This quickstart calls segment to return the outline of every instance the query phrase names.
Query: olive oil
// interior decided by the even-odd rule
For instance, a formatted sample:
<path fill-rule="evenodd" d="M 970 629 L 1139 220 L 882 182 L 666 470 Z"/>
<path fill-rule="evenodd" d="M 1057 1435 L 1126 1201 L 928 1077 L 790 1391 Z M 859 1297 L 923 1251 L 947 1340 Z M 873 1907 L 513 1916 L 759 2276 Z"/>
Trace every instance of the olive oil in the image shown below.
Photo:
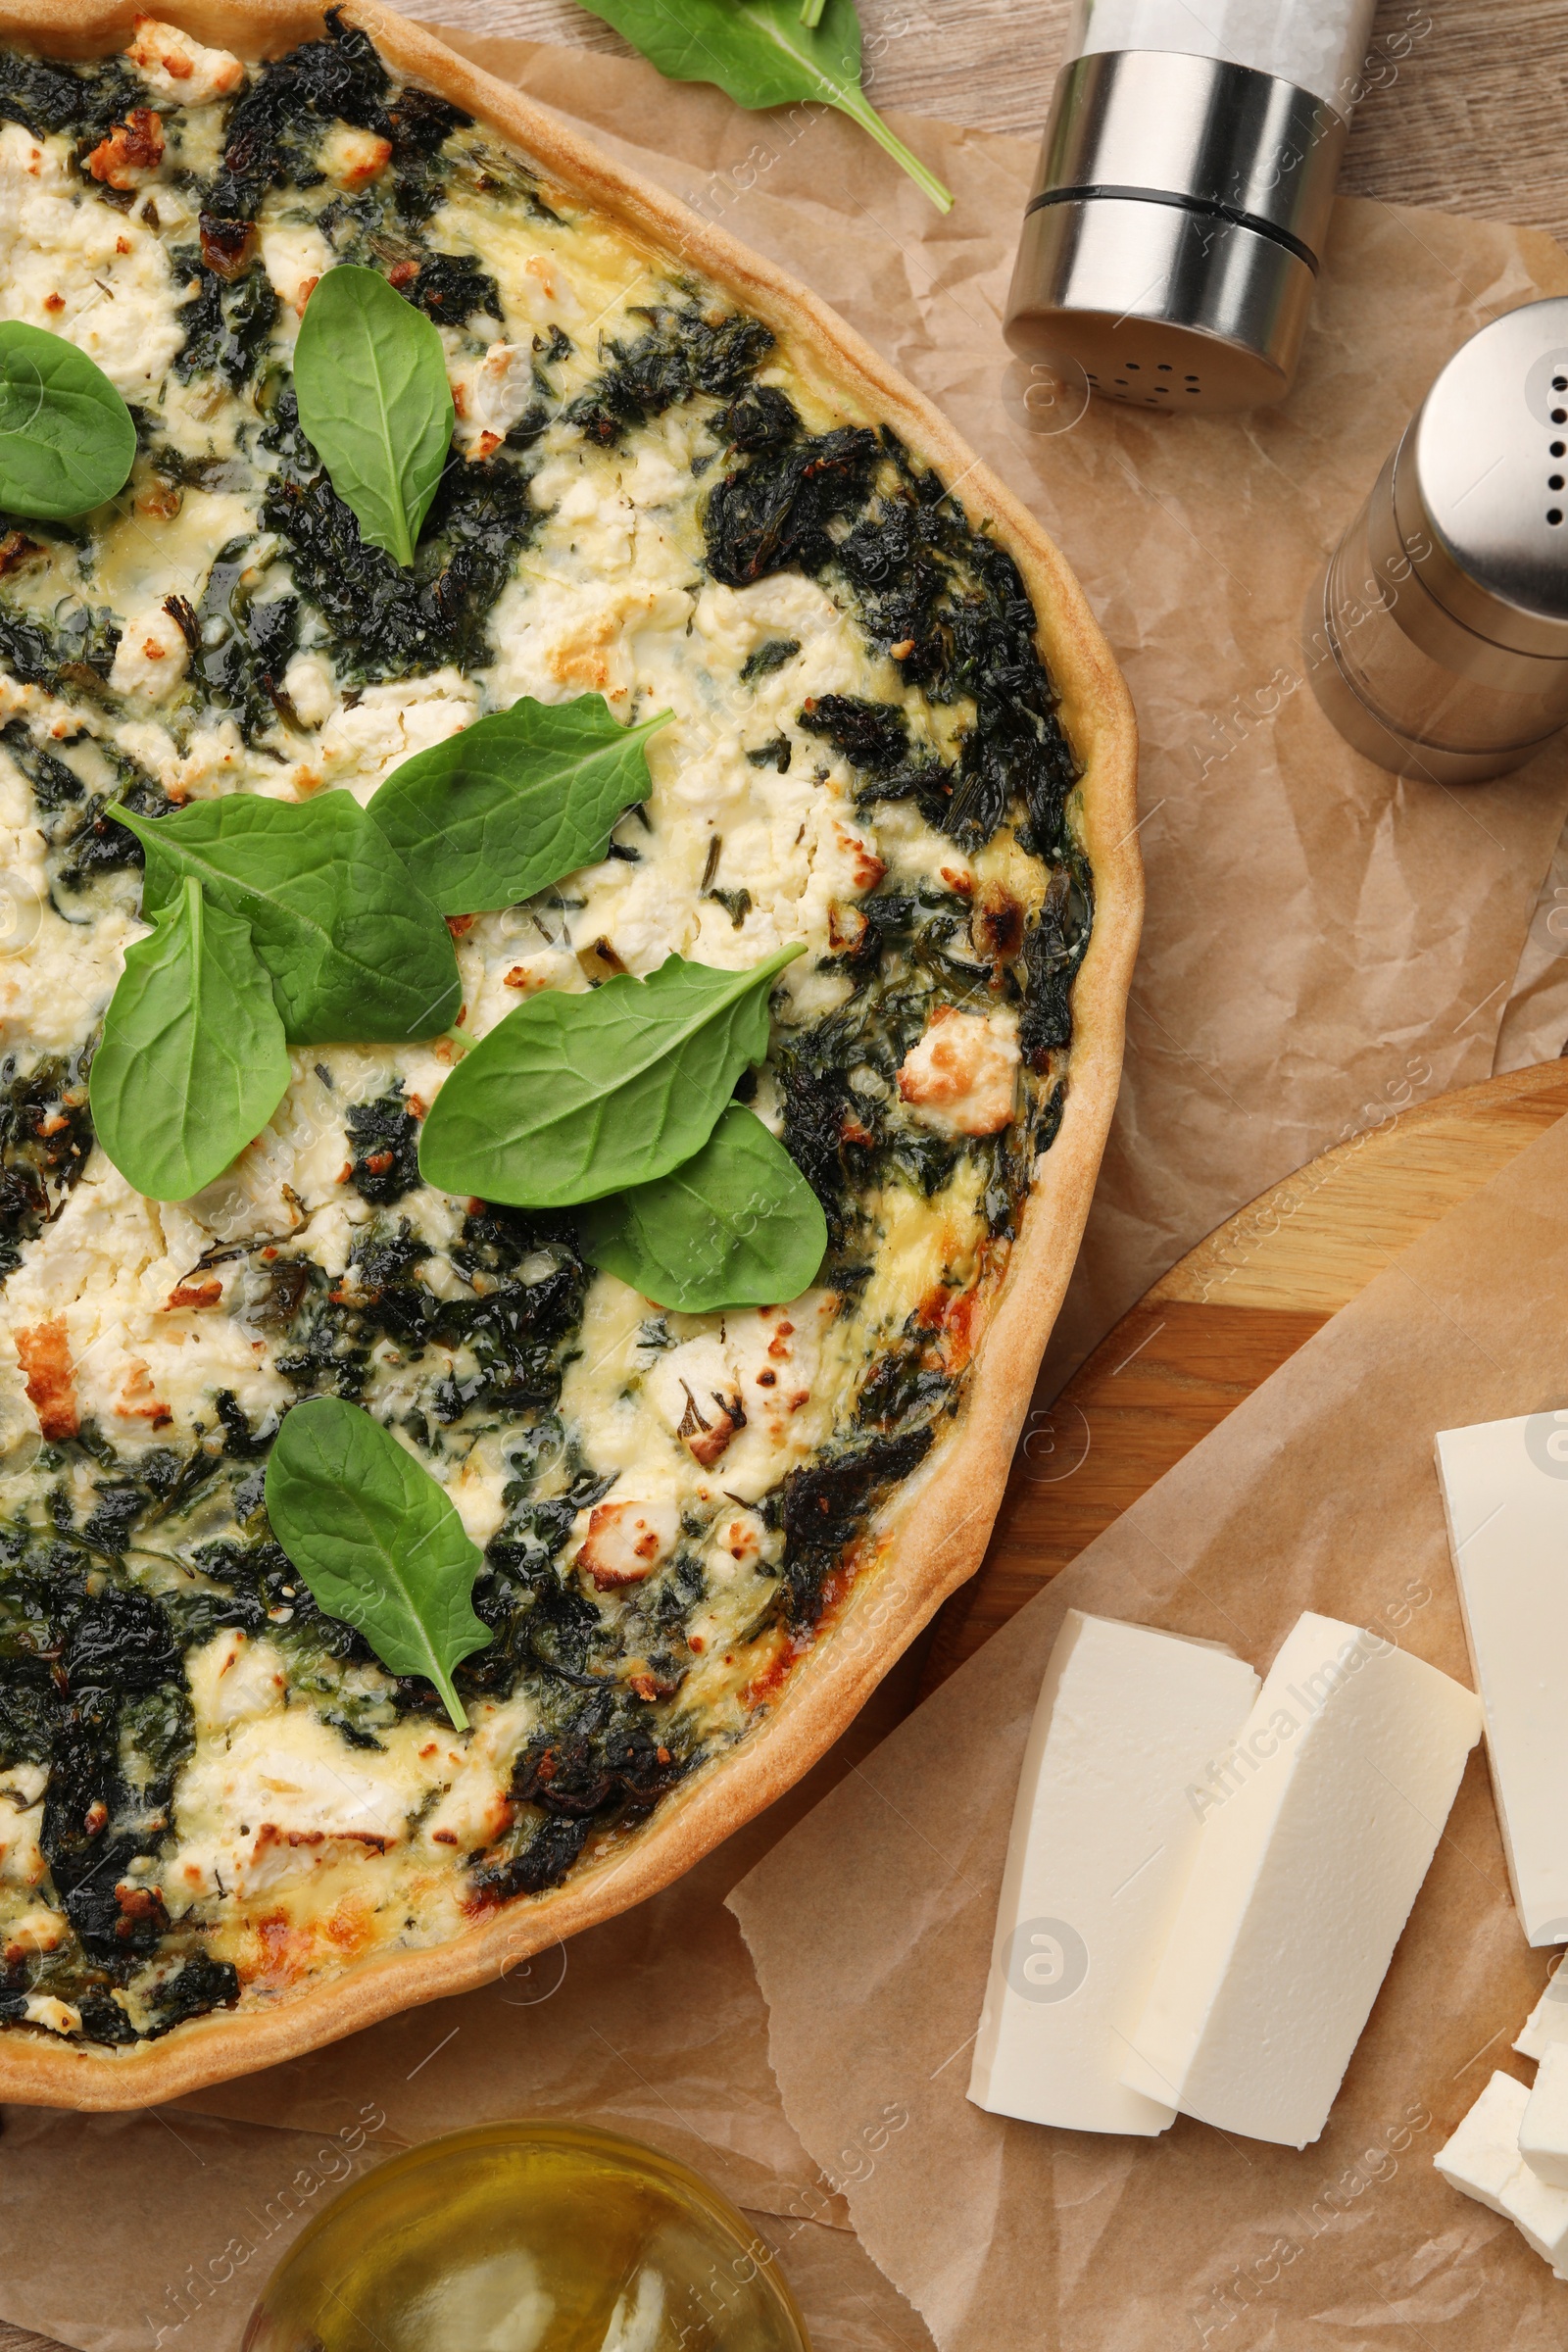
<path fill-rule="evenodd" d="M 270 2280 L 250 2322 L 243 2352 L 810 2352 L 805 2327 L 769 2248 L 739 2213 L 688 2169 L 652 2149 L 588 2128 L 526 2123 L 489 2126 L 445 2137 L 390 2160 L 341 2195 L 295 2243 Z"/>

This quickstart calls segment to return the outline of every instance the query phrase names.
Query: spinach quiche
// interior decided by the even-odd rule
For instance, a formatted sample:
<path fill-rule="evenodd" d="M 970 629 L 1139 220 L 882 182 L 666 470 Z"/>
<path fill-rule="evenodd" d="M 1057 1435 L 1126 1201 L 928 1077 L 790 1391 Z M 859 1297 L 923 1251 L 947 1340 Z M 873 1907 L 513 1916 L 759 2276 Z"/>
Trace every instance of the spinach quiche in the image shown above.
<path fill-rule="evenodd" d="M 982 1550 L 1079 1234 L 1113 1103 L 1140 905 L 1132 715 L 1115 667 L 1060 557 L 931 410 L 809 295 L 381 7 L 245 0 L 150 18 L 93 0 L 0 7 L 0 2096 L 87 2107 L 137 2104 L 298 2052 L 399 2007 L 459 1989 L 660 1887 L 804 1773 Z"/>

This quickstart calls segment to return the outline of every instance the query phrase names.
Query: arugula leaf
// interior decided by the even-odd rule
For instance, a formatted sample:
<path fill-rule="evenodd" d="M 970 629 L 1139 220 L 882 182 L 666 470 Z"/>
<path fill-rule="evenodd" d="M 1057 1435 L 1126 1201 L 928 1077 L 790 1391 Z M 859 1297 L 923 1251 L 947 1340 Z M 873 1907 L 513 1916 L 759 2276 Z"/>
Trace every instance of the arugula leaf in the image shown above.
<path fill-rule="evenodd" d="M 861 31 L 854 0 L 827 0 L 810 16 L 811 0 L 583 0 L 589 11 L 608 23 L 669 78 L 713 82 L 744 108 L 756 110 L 811 99 L 832 106 L 858 123 L 891 155 L 943 213 L 952 209 L 953 195 L 894 135 L 864 96 L 861 84 Z"/>
<path fill-rule="evenodd" d="M 318 452 L 339 497 L 353 510 L 365 540 L 386 551 L 401 566 L 413 565 L 416 541 L 446 463 L 456 415 L 437 327 L 373 270 L 343 263 L 321 276 L 307 302 L 294 357 L 294 382 L 301 427 Z"/>
<path fill-rule="evenodd" d="M 136 452 L 135 428 L 123 399 L 96 364 L 63 337 L 12 319 L 0 324 L 0 507 L 27 517 L 65 520 L 84 514 L 116 494 L 128 478 Z"/>
<path fill-rule="evenodd" d="M 127 949 L 123 973 L 115 991 L 89 1076 L 89 1102 L 97 1138 L 120 1172 L 143 1195 L 159 1200 L 185 1200 L 219 1176 L 268 1123 L 290 1082 L 290 1060 L 267 973 L 255 955 L 247 922 L 224 908 L 207 904 L 197 883 L 188 879 L 154 920 L 153 934 Z"/>
<path fill-rule="evenodd" d="M 175 896 L 183 877 L 195 877 L 211 901 L 247 919 L 291 1044 L 397 1042 L 435 1035 L 451 1024 L 461 1004 L 461 987 L 450 933 L 382 833 L 347 791 L 331 791 L 300 805 L 242 794 L 196 802 L 167 816 L 151 820 L 117 803 L 111 812 L 138 836 L 147 853 L 142 910 L 150 917 Z"/>
<path fill-rule="evenodd" d="M 584 1244 L 591 1259 L 663 1308 L 695 1313 L 724 1308 L 784 1303 L 807 1290 L 820 1266 L 829 1240 L 822 1206 L 788 1153 L 752 1110 L 731 1102 L 703 1149 L 669 1175 L 590 1206 L 583 1219 Z"/>
<path fill-rule="evenodd" d="M 526 698 L 404 761 L 375 792 L 368 810 L 443 914 L 476 913 L 512 906 L 603 856 L 612 829 L 628 808 L 646 798 L 651 787 L 644 745 L 674 714 L 667 710 L 634 728 L 621 726 L 601 695 L 589 694 L 556 707 Z"/>
<path fill-rule="evenodd" d="M 767 1054 L 769 983 L 805 948 L 795 943 L 749 970 L 721 971 L 671 955 L 646 982 L 621 974 L 584 995 L 549 990 L 521 1003 L 446 1078 L 420 1130 L 419 1165 L 426 1182 L 445 1190 L 517 1206 L 570 1206 L 661 1177 L 690 1158 L 707 1141 L 743 1069 Z"/>
<path fill-rule="evenodd" d="M 493 1637 L 471 1608 L 471 1592 L 483 1560 L 440 1484 L 364 1408 L 336 1397 L 318 1397 L 296 1405 L 285 1415 L 268 1461 L 264 1496 L 273 1535 L 323 1612 L 357 1628 L 392 1673 L 422 1676 L 435 1686 L 457 1730 L 467 1729 L 467 1717 L 450 1677 L 460 1660 L 488 1645 Z"/>

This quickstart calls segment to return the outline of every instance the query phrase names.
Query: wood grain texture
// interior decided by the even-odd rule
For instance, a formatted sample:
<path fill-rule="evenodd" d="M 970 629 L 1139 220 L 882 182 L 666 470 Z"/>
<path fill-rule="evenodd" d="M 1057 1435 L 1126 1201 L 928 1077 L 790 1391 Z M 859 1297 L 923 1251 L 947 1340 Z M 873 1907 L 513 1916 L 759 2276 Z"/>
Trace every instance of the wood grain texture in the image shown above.
<path fill-rule="evenodd" d="M 1568 11 L 1559 0 L 1382 0 L 1374 25 L 1368 93 L 1354 124 L 1342 184 L 1358 195 L 1544 227 L 1568 241 L 1568 173 L 1563 161 L 1563 126 L 1568 118 Z M 992 131 L 1037 132 L 1043 122 L 1065 39 L 1071 0 L 859 0 L 870 64 L 866 82 L 878 106 L 921 112 Z M 569 0 L 430 0 L 428 15 L 467 32 L 579 44 L 622 55 L 632 54 L 617 35 Z"/>
<path fill-rule="evenodd" d="M 1419 1234 L 1466 1199 L 1568 1110 L 1568 1063 L 1551 1062 L 1509 1074 L 1398 1113 L 1271 1189 L 1183 1258 L 1108 1335 L 1046 1413 L 1036 1413 L 1023 1437 L 980 1575 L 944 1606 L 933 1633 L 922 1690 L 931 1690 L 1267 1378 Z"/>

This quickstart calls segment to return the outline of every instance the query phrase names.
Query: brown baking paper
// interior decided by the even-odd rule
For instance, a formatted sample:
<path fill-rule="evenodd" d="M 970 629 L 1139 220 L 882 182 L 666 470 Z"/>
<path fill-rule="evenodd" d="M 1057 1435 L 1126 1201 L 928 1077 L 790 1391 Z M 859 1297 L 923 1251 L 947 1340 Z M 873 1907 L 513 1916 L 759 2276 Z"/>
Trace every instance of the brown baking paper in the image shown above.
<path fill-rule="evenodd" d="M 1484 1074 L 1568 798 L 1568 774 L 1554 756 L 1513 782 L 1462 797 L 1397 785 L 1346 751 L 1297 685 L 1294 613 L 1313 568 L 1358 502 L 1409 409 L 1446 354 L 1492 312 L 1568 284 L 1568 263 L 1543 235 L 1361 203 L 1342 206 L 1299 388 L 1282 413 L 1163 424 L 1097 409 L 1054 438 L 1029 433 L 1004 402 L 1000 312 L 1034 144 L 908 120 L 898 126 L 956 192 L 946 220 L 838 117 L 749 117 L 711 89 L 666 84 L 639 62 L 457 36 L 469 55 L 588 125 L 608 146 L 808 280 L 941 405 L 1061 540 L 1094 599 L 1141 703 L 1151 907 L 1123 1102 L 1067 1323 L 1064 1363 L 1191 1241 L 1331 1135 L 1376 1116 L 1381 1102 Z M 416 2012 L 298 2064 L 204 2094 L 199 2162 L 172 2134 L 193 2137 L 192 2109 L 126 2123 L 13 2113 L 0 2152 L 0 2313 L 99 2352 L 155 2342 L 141 2315 L 166 2303 L 174 2255 L 215 2285 L 171 2343 L 220 2352 L 236 2342 L 255 2279 L 318 2197 L 238 2262 L 223 2253 L 253 2179 L 331 2150 L 367 2104 L 387 2118 L 356 2158 L 475 2121 L 516 2113 L 574 2114 L 648 2138 L 698 2165 L 777 2238 L 821 2352 L 923 2352 L 930 2338 L 849 2233 L 850 2209 L 794 2136 L 766 2061 L 766 2013 L 722 1894 L 806 1802 L 852 1763 L 876 1727 L 867 1723 L 806 1788 L 641 1912 L 594 1931 L 506 1984 Z M 923 2131 L 866 2114 L 855 2128 L 947 2168 Z M 92 2262 L 60 2230 L 61 2201 L 92 2216 Z M 864 2139 L 828 2159 L 834 2180 L 884 2160 Z"/>
<path fill-rule="evenodd" d="M 1470 1678 L 1432 1449 L 1438 1429 L 1568 1404 L 1561 1303 L 1568 1295 L 1568 1122 L 1562 1122 L 1412 1247 L 1067 1568 L 760 1865 L 731 1896 L 770 2007 L 770 2052 L 791 2122 L 846 2198 L 866 2249 L 922 2313 L 942 2352 L 1168 2352 L 1181 2344 L 1249 2352 L 1321 2352 L 1324 2345 L 1465 2352 L 1557 2352 L 1568 2339 L 1568 2291 L 1505 2222 L 1446 2187 L 1431 2157 L 1496 2067 L 1533 2078 L 1509 2047 L 1546 1978 L 1548 1955 L 1529 1950 L 1513 1907 L 1482 1751 L 1478 1749 L 1322 2139 L 1301 2153 L 1230 2136 L 1184 2118 L 1155 2141 L 1041 2129 L 985 2115 L 965 2098 L 1020 1759 L 1049 1650 L 1068 1605 L 1226 1642 L 1262 1672 L 1300 1610 L 1311 1608 L 1371 1627 L 1468 1685 Z M 892 2111 L 909 2119 L 894 2135 L 878 2123 Z"/>

